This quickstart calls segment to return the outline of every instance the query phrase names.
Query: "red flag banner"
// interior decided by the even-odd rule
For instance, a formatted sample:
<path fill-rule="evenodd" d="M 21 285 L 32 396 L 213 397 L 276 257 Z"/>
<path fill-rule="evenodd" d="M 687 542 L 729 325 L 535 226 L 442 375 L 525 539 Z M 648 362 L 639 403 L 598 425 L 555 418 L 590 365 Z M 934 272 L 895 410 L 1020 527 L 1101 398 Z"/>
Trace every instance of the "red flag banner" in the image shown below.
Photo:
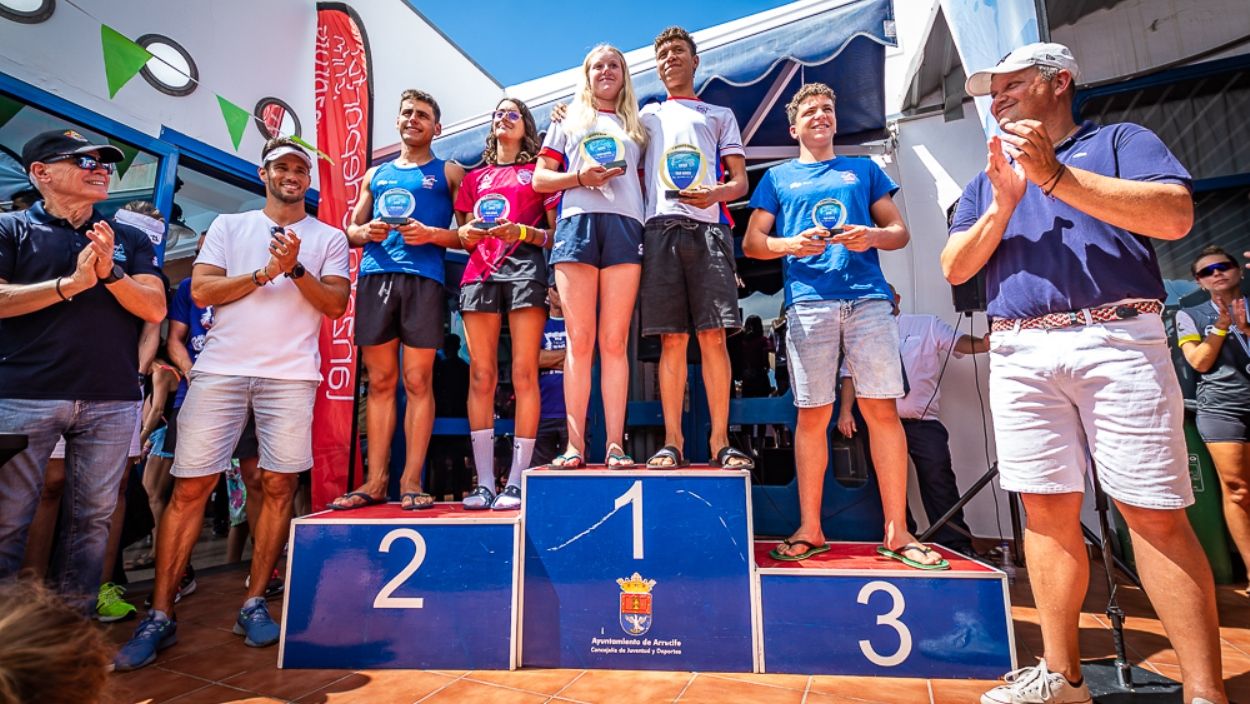
<path fill-rule="evenodd" d="M 318 145 L 323 153 L 318 165 L 320 192 L 318 219 L 346 232 L 352 208 L 360 194 L 369 158 L 369 115 L 371 106 L 367 47 L 353 17 L 341 8 L 319 9 L 315 61 L 315 90 Z M 348 463 L 360 469 L 359 452 L 353 443 L 357 358 L 357 350 L 353 342 L 355 311 L 355 288 L 361 250 L 352 248 L 350 256 L 351 297 L 346 313 L 337 320 L 324 319 L 320 336 L 320 347 L 322 380 L 314 406 L 313 437 L 312 506 L 317 510 L 348 489 Z"/>

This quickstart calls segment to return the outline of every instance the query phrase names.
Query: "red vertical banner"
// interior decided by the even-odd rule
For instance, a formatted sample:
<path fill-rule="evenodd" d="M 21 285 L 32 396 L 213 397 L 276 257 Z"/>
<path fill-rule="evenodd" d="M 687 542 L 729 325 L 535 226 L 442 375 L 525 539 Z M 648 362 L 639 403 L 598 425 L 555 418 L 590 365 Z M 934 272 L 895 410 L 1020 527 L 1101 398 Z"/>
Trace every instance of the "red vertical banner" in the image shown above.
<path fill-rule="evenodd" d="M 369 158 L 369 115 L 371 106 L 367 47 L 353 16 L 343 9 L 323 5 L 319 10 L 315 58 L 315 93 L 318 148 L 324 153 L 318 164 L 320 195 L 318 219 L 346 232 L 352 208 L 362 189 Z M 360 250 L 353 248 L 350 254 L 351 295 L 346 313 L 337 320 L 324 319 L 319 342 L 322 381 L 316 397 L 313 416 L 313 436 L 312 505 L 316 511 L 349 488 L 349 464 L 357 467 L 357 482 L 362 471 L 357 445 L 353 440 L 358 351 L 353 342 L 355 311 L 355 287 L 360 260 Z"/>

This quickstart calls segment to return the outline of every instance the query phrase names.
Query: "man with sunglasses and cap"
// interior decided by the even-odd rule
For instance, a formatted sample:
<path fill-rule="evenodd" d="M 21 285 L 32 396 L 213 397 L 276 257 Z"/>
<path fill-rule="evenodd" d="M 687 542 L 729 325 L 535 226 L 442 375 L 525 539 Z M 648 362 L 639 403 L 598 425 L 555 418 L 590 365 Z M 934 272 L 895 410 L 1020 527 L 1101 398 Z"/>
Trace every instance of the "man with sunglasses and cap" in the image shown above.
<path fill-rule="evenodd" d="M 990 338 L 990 395 L 1002 488 L 1022 494 L 1028 518 L 1025 546 L 1045 649 L 1040 663 L 1009 674 L 1006 683 L 984 694 L 982 704 L 1036 703 L 1073 704 L 1092 701 L 1080 669 L 1079 617 L 1089 578 L 1089 557 L 1079 525 L 1086 474 L 1089 470 L 1129 525 L 1142 581 L 1181 663 L 1185 704 L 1226 704 L 1212 574 L 1183 509 L 1193 502 L 1182 423 L 1183 404 L 1160 315 L 1166 294 L 1151 239 L 1178 240 L 1190 231 L 1194 217 L 1190 175 L 1155 134 L 1136 124 L 1075 123 L 1071 104 L 1080 68 L 1067 46 L 1041 42 L 1014 50 L 995 67 L 971 74 L 966 87 L 970 96 L 992 95 L 991 111 L 1001 132 L 989 139 L 987 168 L 964 189 L 941 260 L 946 279 L 958 285 L 986 268 Z"/>
<path fill-rule="evenodd" d="M 160 323 L 165 313 L 164 287 L 152 243 L 141 230 L 104 218 L 94 205 L 108 199 L 113 164 L 124 157 L 119 149 L 106 143 L 93 143 L 71 128 L 41 132 L 23 146 L 22 164 L 42 199 L 25 211 L 0 215 L 0 433 L 26 434 L 29 446 L 0 469 L 0 578 L 13 576 L 21 567 L 29 528 L 44 484 L 46 464 L 59 438 L 66 437 L 69 508 L 50 576 L 57 589 L 87 614 L 94 610 L 109 526 L 142 398 L 137 380 L 139 336 L 144 322 Z"/>
<path fill-rule="evenodd" d="M 251 648 L 276 644 L 280 629 L 269 615 L 263 595 L 287 535 L 299 473 L 312 468 L 311 430 L 313 405 L 320 378 L 318 338 L 323 316 L 339 318 L 349 304 L 348 243 L 342 232 L 306 214 L 304 202 L 313 167 L 310 155 L 288 138 L 270 139 L 262 152 L 259 174 L 267 193 L 264 209 L 220 216 L 213 221 L 193 268 L 191 292 L 195 304 L 215 307 L 215 320 L 195 364 L 180 416 L 180 437 L 173 464 L 174 492 L 157 533 L 155 581 L 150 612 L 115 658 L 116 670 L 138 669 L 154 661 L 158 651 L 175 643 L 174 595 L 200 531 L 205 504 L 222 471 L 230 465 L 231 455 L 251 411 L 254 416 L 263 486 L 263 504 L 253 535 L 253 554 L 248 592 L 233 629 Z"/>

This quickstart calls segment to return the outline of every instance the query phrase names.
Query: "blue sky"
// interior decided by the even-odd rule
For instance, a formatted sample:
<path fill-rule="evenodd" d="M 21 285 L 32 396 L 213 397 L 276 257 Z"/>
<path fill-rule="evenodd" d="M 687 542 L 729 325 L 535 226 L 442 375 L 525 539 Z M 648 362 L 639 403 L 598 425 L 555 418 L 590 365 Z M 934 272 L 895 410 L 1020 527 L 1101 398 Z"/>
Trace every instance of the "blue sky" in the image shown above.
<path fill-rule="evenodd" d="M 587 50 L 600 42 L 608 42 L 626 51 L 651 43 L 660 30 L 672 24 L 681 25 L 692 32 L 786 4 L 787 0 L 632 0 L 609 2 L 601 0 L 528 2 L 523 0 L 407 0 L 505 86 L 536 78 L 580 64 Z"/>

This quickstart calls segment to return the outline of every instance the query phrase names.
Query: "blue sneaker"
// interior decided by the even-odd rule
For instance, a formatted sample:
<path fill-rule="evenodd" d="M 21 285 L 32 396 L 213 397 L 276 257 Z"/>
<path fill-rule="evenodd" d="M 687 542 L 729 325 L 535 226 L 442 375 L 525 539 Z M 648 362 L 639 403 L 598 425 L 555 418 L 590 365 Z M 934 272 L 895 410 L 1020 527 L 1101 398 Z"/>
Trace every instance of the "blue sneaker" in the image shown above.
<path fill-rule="evenodd" d="M 130 640 L 118 652 L 114 660 L 114 670 L 119 671 L 129 671 L 144 667 L 155 661 L 158 652 L 176 643 L 176 623 L 162 613 L 153 611 L 141 622 Z"/>
<path fill-rule="evenodd" d="M 265 647 L 278 642 L 280 635 L 280 626 L 273 621 L 268 611 L 266 603 L 263 597 L 256 597 L 248 600 L 240 611 L 233 630 L 236 635 L 245 635 L 245 645 L 252 647 Z"/>

